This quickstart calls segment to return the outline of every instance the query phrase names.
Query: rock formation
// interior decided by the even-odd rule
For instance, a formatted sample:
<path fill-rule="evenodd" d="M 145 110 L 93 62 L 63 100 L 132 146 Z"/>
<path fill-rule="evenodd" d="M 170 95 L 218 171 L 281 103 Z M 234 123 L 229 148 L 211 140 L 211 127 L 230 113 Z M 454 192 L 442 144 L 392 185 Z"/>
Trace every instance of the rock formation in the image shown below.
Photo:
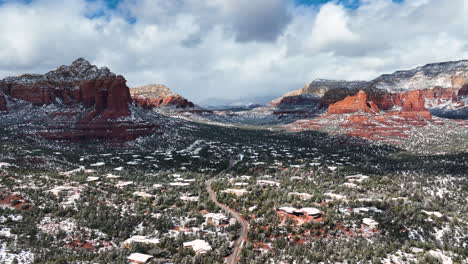
<path fill-rule="evenodd" d="M 464 85 L 458 92 L 457 96 L 460 97 L 468 96 L 468 83 Z"/>
<path fill-rule="evenodd" d="M 150 85 L 134 88 L 130 90 L 133 100 L 140 106 L 144 108 L 155 108 L 167 106 L 172 106 L 178 108 L 193 108 L 194 104 L 185 98 L 180 95 L 173 93 L 170 89 L 163 85 L 159 85 Z"/>
<path fill-rule="evenodd" d="M 392 101 L 394 107 L 401 107 L 401 111 L 399 111 L 399 115 L 403 117 L 412 118 L 421 117 L 430 120 L 432 117 L 430 113 L 425 106 L 425 101 L 424 92 L 416 90 L 405 93 L 398 94 L 398 100 Z M 361 111 L 366 113 L 375 114 L 380 112 L 379 106 L 373 101 L 371 101 L 365 92 L 361 90 L 356 95 L 347 97 L 343 100 L 330 105 L 328 108 L 328 114 L 340 114 L 355 113 Z"/>
<path fill-rule="evenodd" d="M 446 88 L 452 88 L 458 90 L 465 84 L 468 83 L 468 60 L 462 60 L 460 61 L 446 62 L 429 64 L 424 66 L 419 67 L 410 70 L 400 71 L 390 74 L 385 74 L 371 81 L 371 87 L 385 90 L 393 92 L 401 92 L 419 89 L 431 89 L 435 87 Z"/>
<path fill-rule="evenodd" d="M 402 99 L 403 103 L 402 106 L 402 110 L 400 113 L 401 116 L 410 117 L 414 117 L 419 116 L 424 118 L 428 120 L 432 119 L 430 112 L 426 109 L 425 105 L 425 101 L 424 92 L 423 92 L 419 90 L 415 90 L 404 94 L 404 98 Z"/>
<path fill-rule="evenodd" d="M 468 91 L 468 60 L 460 60 L 462 61 L 447 62 L 430 64 L 410 70 L 400 71 L 390 74 L 385 74 L 369 82 L 355 81 L 331 81 L 321 80 L 315 81 L 307 85 L 303 88 L 286 94 L 282 97 L 270 103 L 275 106 L 301 104 L 316 104 L 318 99 L 320 108 L 327 108 L 328 106 L 343 100 L 349 96 L 355 96 L 361 89 L 367 94 L 368 100 L 376 104 L 380 110 L 389 110 L 403 105 L 403 99 L 409 91 L 420 90 L 425 100 L 426 108 L 432 112 L 436 113 L 441 116 L 450 115 L 454 112 L 461 110 L 462 113 L 468 111 L 462 111 L 466 106 Z M 313 90 L 318 88 L 320 92 Z"/>
<path fill-rule="evenodd" d="M 6 98 L 4 94 L 0 92 L 0 112 L 4 112 L 8 111 Z"/>
<path fill-rule="evenodd" d="M 126 80 L 121 76 L 117 76 L 105 67 L 100 69 L 81 58 L 72 63 L 70 66 L 62 66 L 55 70 L 43 75 L 34 75 L 30 74 L 17 77 L 10 77 L 0 81 L 0 91 L 13 98 L 30 102 L 35 105 L 62 104 L 82 104 L 88 107 L 94 106 L 94 111 L 85 119 L 89 121 L 100 114 L 104 114 L 103 118 L 118 118 L 130 115 L 128 105 L 131 101 L 129 89 L 126 85 Z"/>
<path fill-rule="evenodd" d="M 368 113 L 378 113 L 379 109 L 375 103 L 368 101 L 368 97 L 365 92 L 361 90 L 354 96 L 348 96 L 343 100 L 336 103 L 330 105 L 328 109 L 328 114 L 340 114 L 353 113 L 361 111 Z"/>
<path fill-rule="evenodd" d="M 287 93 L 281 97 L 272 101 L 269 105 L 276 106 L 288 105 L 301 104 L 316 104 L 321 102 L 320 98 L 322 98 L 328 91 L 332 90 L 336 91 L 341 90 L 352 90 L 361 89 L 367 86 L 367 82 L 359 81 L 338 81 L 319 79 L 320 80 L 315 80 L 305 85 L 303 88 Z M 333 102 L 333 103 L 341 100 L 341 99 Z"/>
<path fill-rule="evenodd" d="M 129 105 L 132 101 L 129 89 L 123 76 L 117 76 L 105 67 L 99 69 L 80 57 L 69 66 L 62 66 L 43 75 L 29 74 L 16 77 L 10 77 L 0 81 L 0 91 L 11 98 L 25 101 L 37 106 L 54 104 L 64 111 L 51 113 L 51 120 L 44 120 L 44 125 L 51 123 L 45 130 L 37 133 L 48 139 L 53 139 L 79 141 L 99 139 L 110 140 L 132 140 L 140 136 L 152 133 L 155 127 L 144 122 L 139 123 L 124 119 L 131 115 Z M 4 104 L 0 96 L 0 111 Z"/>

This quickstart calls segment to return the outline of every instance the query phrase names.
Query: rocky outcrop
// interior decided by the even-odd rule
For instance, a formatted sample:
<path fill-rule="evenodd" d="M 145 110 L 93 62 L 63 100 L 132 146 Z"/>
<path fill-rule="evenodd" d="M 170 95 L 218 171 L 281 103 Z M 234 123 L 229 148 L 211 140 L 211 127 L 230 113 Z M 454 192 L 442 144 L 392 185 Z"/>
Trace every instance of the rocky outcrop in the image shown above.
<path fill-rule="evenodd" d="M 173 106 L 177 108 L 193 108 L 194 104 L 186 99 L 180 96 L 176 95 L 172 96 L 170 96 L 162 98 L 156 98 L 152 99 L 146 98 L 137 98 L 139 97 L 134 98 L 134 101 L 140 106 L 147 109 L 156 108 L 167 106 Z"/>
<path fill-rule="evenodd" d="M 89 81 L 99 81 L 103 84 L 112 80 L 116 77 L 108 68 L 104 67 L 100 69 L 81 58 L 76 60 L 69 66 L 62 66 L 43 75 L 33 74 L 28 74 L 15 77 L 9 77 L 0 81 L 0 91 L 13 98 L 30 102 L 35 105 L 62 104 L 84 103 L 85 105 L 89 105 L 89 98 L 94 96 L 92 90 L 90 94 L 83 90 L 82 83 Z"/>
<path fill-rule="evenodd" d="M 368 113 L 378 113 L 379 109 L 375 103 L 368 101 L 368 97 L 365 92 L 361 90 L 354 96 L 348 96 L 343 100 L 336 103 L 330 105 L 328 109 L 328 114 L 340 114 L 353 113 L 361 111 Z"/>
<path fill-rule="evenodd" d="M 4 112 L 8 111 L 6 98 L 4 94 L 0 92 L 0 112 Z"/>
<path fill-rule="evenodd" d="M 439 114 L 446 111 L 449 116 L 451 112 L 462 110 L 466 106 L 468 90 L 467 86 L 468 82 L 468 60 L 460 60 L 462 61 L 447 62 L 430 64 L 410 70 L 400 71 L 390 74 L 385 74 L 369 82 L 355 81 L 334 81 L 320 80 L 312 82 L 301 89 L 286 94 L 282 97 L 270 103 L 275 106 L 289 105 L 289 106 L 306 104 L 317 105 L 318 100 L 320 108 L 328 108 L 328 106 L 343 100 L 349 96 L 355 96 L 361 89 L 368 95 L 368 100 L 376 104 L 380 110 L 390 110 L 394 108 L 403 106 L 403 99 L 408 92 L 415 90 L 420 90 L 425 100 L 426 107 L 432 112 Z"/>
<path fill-rule="evenodd" d="M 69 66 L 63 66 L 43 75 L 35 75 L 31 74 L 6 78 L 0 82 L 0 91 L 12 98 L 26 101 L 38 106 L 54 104 L 63 111 L 51 113 L 50 120 L 44 120 L 45 131 L 38 131 L 38 134 L 48 139 L 79 141 L 98 140 L 116 140 L 121 141 L 132 140 L 140 136 L 153 133 L 156 126 L 141 122 L 136 122 L 129 119 L 131 113 L 129 106 L 132 101 L 129 89 L 123 76 L 117 76 L 106 67 L 98 68 L 80 57 Z M 2 102 L 0 97 L 0 108 Z"/>
<path fill-rule="evenodd" d="M 117 76 L 105 67 L 100 69 L 81 58 L 72 63 L 70 66 L 62 66 L 55 70 L 43 75 L 24 75 L 17 77 L 10 77 L 5 79 L 0 82 L 0 90 L 10 97 L 30 102 L 35 105 L 62 104 L 68 105 L 75 104 L 82 104 L 87 107 L 94 107 L 94 110 L 81 121 L 88 122 L 94 118 L 102 114 L 104 119 L 113 119 L 131 115 L 128 106 L 131 101 L 129 89 L 126 85 L 126 80 L 121 76 Z"/>
<path fill-rule="evenodd" d="M 269 105 L 276 106 L 288 105 L 301 104 L 313 104 L 322 103 L 321 99 L 331 90 L 336 91 L 344 91 L 353 90 L 356 92 L 360 89 L 367 87 L 368 83 L 361 81 L 338 81 L 328 80 L 318 79 L 320 80 L 315 80 L 305 85 L 303 88 L 287 93 L 281 97 L 272 101 Z M 333 103 L 341 100 L 341 99 L 333 102 Z"/>
<path fill-rule="evenodd" d="M 460 97 L 468 96 L 468 83 L 466 84 L 458 91 L 457 96 Z"/>
<path fill-rule="evenodd" d="M 428 120 L 432 119 L 430 112 L 426 109 L 425 104 L 425 99 L 424 92 L 423 92 L 419 90 L 416 90 L 403 94 L 402 105 L 402 111 L 400 112 L 400 116 L 409 117 L 414 117 L 418 116 Z"/>
<path fill-rule="evenodd" d="M 429 64 L 409 70 L 400 71 L 390 74 L 386 74 L 382 75 L 371 82 L 371 87 L 386 90 L 392 92 L 402 92 L 419 89 L 419 90 L 430 89 L 437 87 L 444 88 L 452 88 L 458 90 L 465 84 L 468 83 L 468 60 L 460 60 L 462 61 L 457 61 L 437 63 Z"/>
<path fill-rule="evenodd" d="M 85 117 L 81 122 L 88 122 L 101 115 L 101 118 L 106 119 L 115 119 L 121 117 L 129 116 L 130 114 L 128 104 L 132 102 L 128 87 L 126 85 L 126 81 L 122 76 L 118 76 L 102 80 L 83 81 L 80 85 L 80 101 L 87 106 L 94 106 L 94 110 Z"/>
<path fill-rule="evenodd" d="M 136 104 L 142 107 L 147 109 L 156 108 L 167 106 L 171 106 L 177 108 L 193 108 L 195 105 L 191 102 L 185 98 L 180 95 L 173 93 L 170 89 L 163 85 L 159 85 L 149 85 L 141 87 L 134 88 L 130 89 L 132 97 Z"/>
<path fill-rule="evenodd" d="M 336 88 L 338 89 L 333 89 L 326 92 L 320 99 L 320 106 L 323 107 L 327 107 L 330 105 L 343 100 L 347 97 L 356 95 L 360 90 L 358 89 Z"/>
<path fill-rule="evenodd" d="M 408 117 L 412 118 L 421 117 L 429 120 L 433 118 L 425 106 L 425 92 L 417 90 L 405 93 L 402 93 L 397 96 L 398 98 L 393 101 L 393 107 L 398 107 L 402 109 L 397 113 L 402 117 Z M 365 92 L 361 90 L 356 95 L 347 97 L 343 100 L 333 104 L 328 107 L 328 114 L 344 114 L 360 112 L 361 111 L 366 113 L 375 114 L 379 113 L 380 111 L 378 104 L 373 101 L 371 101 Z"/>

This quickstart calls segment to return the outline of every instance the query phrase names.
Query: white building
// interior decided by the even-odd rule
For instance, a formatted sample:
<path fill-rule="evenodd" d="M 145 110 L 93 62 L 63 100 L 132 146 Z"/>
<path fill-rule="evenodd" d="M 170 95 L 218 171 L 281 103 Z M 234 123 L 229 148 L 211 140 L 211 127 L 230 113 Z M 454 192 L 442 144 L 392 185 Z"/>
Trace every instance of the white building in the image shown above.
<path fill-rule="evenodd" d="M 204 254 L 211 250 L 212 248 L 209 244 L 209 243 L 203 240 L 198 240 L 200 239 L 189 242 L 187 242 L 183 243 L 183 246 L 187 248 L 188 247 L 192 248 L 195 253 L 198 254 Z"/>
<path fill-rule="evenodd" d="M 280 183 L 274 181 L 266 180 L 257 180 L 257 184 L 261 186 L 266 186 L 279 187 L 280 185 Z"/>
<path fill-rule="evenodd" d="M 315 218 L 319 218 L 322 214 L 322 213 L 319 209 L 315 208 L 301 208 L 300 210 L 306 215 L 311 216 Z"/>
<path fill-rule="evenodd" d="M 171 186 L 190 186 L 190 183 L 182 182 L 172 182 L 168 184 Z"/>
<path fill-rule="evenodd" d="M 135 191 L 137 192 L 132 193 L 136 196 L 143 198 L 150 198 L 154 196 L 150 194 L 145 192 L 139 191 Z"/>
<path fill-rule="evenodd" d="M 95 182 L 100 180 L 100 177 L 94 176 L 89 176 L 88 178 L 87 176 L 86 182 Z"/>
<path fill-rule="evenodd" d="M 369 227 L 370 228 L 376 228 L 378 226 L 378 222 L 377 222 L 374 220 L 370 218 L 365 218 L 364 217 L 363 222 L 364 225 Z"/>
<path fill-rule="evenodd" d="M 140 264 L 144 264 L 148 262 L 153 256 L 145 254 L 137 253 L 133 253 L 127 258 L 129 262 L 129 263 Z"/>
<path fill-rule="evenodd" d="M 180 196 L 180 199 L 184 201 L 190 201 L 195 202 L 199 201 L 199 197 L 198 196 L 194 196 L 182 195 L 184 196 Z"/>
<path fill-rule="evenodd" d="M 119 181 L 116 185 L 116 187 L 121 188 L 123 188 L 127 186 L 133 185 L 135 183 L 132 181 Z"/>
<path fill-rule="evenodd" d="M 209 213 L 205 215 L 204 214 L 205 222 L 208 225 L 221 225 L 228 224 L 229 222 L 229 218 L 223 214 L 219 213 Z"/>
<path fill-rule="evenodd" d="M 349 182 L 356 182 L 360 183 L 368 179 L 370 177 L 365 175 L 359 174 L 355 175 L 353 175 L 345 177 L 348 181 Z"/>
<path fill-rule="evenodd" d="M 278 210 L 282 211 L 289 214 L 293 214 L 297 209 L 293 207 L 280 207 Z"/>
<path fill-rule="evenodd" d="M 233 194 L 239 197 L 244 195 L 245 194 L 249 192 L 245 189 L 227 189 L 222 192 L 226 193 Z"/>
<path fill-rule="evenodd" d="M 131 247 L 132 244 L 137 243 L 147 244 L 151 244 L 156 245 L 154 244 L 159 244 L 160 240 L 155 238 L 148 238 L 145 236 L 133 236 L 123 242 L 123 246 L 128 248 Z"/>
<path fill-rule="evenodd" d="M 315 218 L 319 218 L 322 214 L 321 211 L 315 208 L 303 208 L 299 209 L 292 207 L 279 207 L 278 210 L 286 213 L 298 216 L 311 216 Z"/>

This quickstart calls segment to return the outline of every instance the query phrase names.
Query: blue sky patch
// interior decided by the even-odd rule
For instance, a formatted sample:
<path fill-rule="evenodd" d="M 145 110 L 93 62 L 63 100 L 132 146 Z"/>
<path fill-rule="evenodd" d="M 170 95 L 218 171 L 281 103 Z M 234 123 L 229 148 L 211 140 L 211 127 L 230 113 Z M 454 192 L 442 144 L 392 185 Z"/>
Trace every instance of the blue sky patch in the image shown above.
<path fill-rule="evenodd" d="M 295 0 L 296 4 L 301 5 L 321 5 L 330 2 L 337 2 L 349 8 L 355 9 L 359 7 L 360 5 L 360 0 Z M 404 0 L 392 0 L 393 2 L 400 3 L 404 2 Z"/>

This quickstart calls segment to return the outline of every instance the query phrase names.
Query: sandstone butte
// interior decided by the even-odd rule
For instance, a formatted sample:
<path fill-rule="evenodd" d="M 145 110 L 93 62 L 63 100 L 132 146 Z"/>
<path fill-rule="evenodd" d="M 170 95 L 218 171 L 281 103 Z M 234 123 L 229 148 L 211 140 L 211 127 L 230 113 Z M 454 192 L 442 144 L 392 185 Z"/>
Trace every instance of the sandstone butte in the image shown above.
<path fill-rule="evenodd" d="M 367 113 L 379 113 L 379 108 L 372 101 L 368 101 L 368 97 L 366 93 L 361 90 L 356 95 L 352 96 L 348 96 L 343 100 L 330 105 L 328 109 L 328 114 L 339 114 L 354 113 L 359 111 L 363 111 Z"/>
<path fill-rule="evenodd" d="M 131 103 L 131 96 L 124 77 L 112 74 L 107 68 L 99 69 L 92 65 L 84 59 L 78 59 L 70 66 L 63 66 L 44 75 L 25 75 L 18 77 L 11 77 L 0 81 L 0 90 L 6 95 L 12 98 L 26 101 L 38 106 L 58 103 L 67 105 L 78 104 L 82 104 L 89 108 L 94 106 L 94 110 L 85 119 L 89 121 L 101 114 L 103 119 L 113 119 L 130 115 L 128 104 Z"/>
<path fill-rule="evenodd" d="M 178 108 L 193 108 L 194 104 L 185 98 L 180 95 L 173 93 L 170 89 L 163 85 L 153 84 L 154 85 L 149 85 L 130 89 L 133 101 L 138 105 L 144 108 L 148 109 L 161 107 L 168 106 L 172 106 Z"/>
<path fill-rule="evenodd" d="M 328 115 L 335 114 L 355 113 L 361 111 L 372 114 L 376 114 L 380 112 L 380 109 L 389 110 L 394 107 L 398 107 L 402 109 L 396 113 L 402 117 L 411 118 L 417 118 L 418 116 L 428 120 L 433 119 L 430 113 L 425 106 L 425 95 L 424 91 L 418 90 L 414 90 L 409 92 L 397 94 L 386 94 L 385 97 L 380 97 L 378 103 L 376 103 L 368 98 L 367 94 L 361 90 L 356 95 L 347 97 L 343 100 L 330 105 L 328 109 Z"/>
<path fill-rule="evenodd" d="M 63 108 L 64 112 L 51 113 L 51 120 L 46 124 L 51 124 L 47 130 L 37 133 L 48 139 L 77 141 L 99 139 L 120 140 L 125 141 L 135 139 L 140 136 L 149 134 L 153 132 L 154 125 L 138 123 L 129 120 L 123 121 L 119 119 L 130 116 L 129 104 L 133 102 L 124 76 L 117 76 L 104 67 L 100 69 L 80 57 L 69 66 L 62 66 L 44 75 L 34 75 L 30 74 L 17 77 L 10 77 L 0 81 L 0 111 L 6 110 L 5 96 L 1 96 L 1 92 L 13 100 L 18 99 L 29 102 L 37 106 L 56 104 L 59 108 Z M 71 106 L 80 104 L 85 106 L 84 112 L 75 107 L 77 112 L 71 112 L 61 105 L 67 105 Z M 56 120 L 58 116 L 60 120 Z"/>

